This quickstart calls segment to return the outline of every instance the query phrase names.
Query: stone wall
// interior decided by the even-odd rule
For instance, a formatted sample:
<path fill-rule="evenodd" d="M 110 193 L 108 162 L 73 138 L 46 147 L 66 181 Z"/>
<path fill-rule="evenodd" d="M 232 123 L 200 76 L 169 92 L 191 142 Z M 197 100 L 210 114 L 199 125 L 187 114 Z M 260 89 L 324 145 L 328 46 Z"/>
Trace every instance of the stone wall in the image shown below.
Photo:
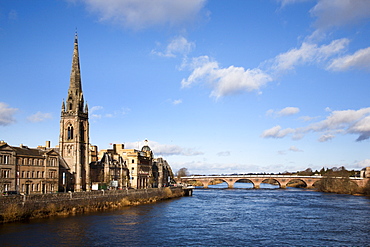
<path fill-rule="evenodd" d="M 71 215 L 80 213 L 91 212 L 115 208 L 120 208 L 125 206 L 156 202 L 157 201 L 183 196 L 185 191 L 180 187 L 167 187 L 158 189 L 130 190 L 97 191 L 85 192 L 63 193 L 47 194 L 25 195 L 6 196 L 0 197 L 0 221 L 2 223 L 27 219 L 49 217 L 59 215 Z"/>

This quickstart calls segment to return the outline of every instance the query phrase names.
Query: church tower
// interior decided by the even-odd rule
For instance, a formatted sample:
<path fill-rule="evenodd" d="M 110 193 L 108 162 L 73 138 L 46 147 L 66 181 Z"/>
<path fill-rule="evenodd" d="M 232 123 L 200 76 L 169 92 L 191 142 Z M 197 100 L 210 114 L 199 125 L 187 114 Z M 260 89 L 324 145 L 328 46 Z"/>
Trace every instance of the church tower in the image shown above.
<path fill-rule="evenodd" d="M 82 89 L 80 68 L 78 46 L 77 32 L 75 35 L 70 82 L 67 99 L 62 105 L 60 125 L 59 150 L 60 154 L 67 163 L 73 176 L 74 191 L 91 190 L 90 172 L 89 165 L 89 133 L 88 108 L 84 101 Z"/>

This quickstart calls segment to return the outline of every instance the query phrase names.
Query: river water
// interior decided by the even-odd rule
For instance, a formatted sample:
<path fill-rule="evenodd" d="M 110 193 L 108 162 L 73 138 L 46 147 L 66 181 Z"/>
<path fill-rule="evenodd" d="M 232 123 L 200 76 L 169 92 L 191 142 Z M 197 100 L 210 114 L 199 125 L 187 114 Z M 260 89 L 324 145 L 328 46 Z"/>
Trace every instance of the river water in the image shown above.
<path fill-rule="evenodd" d="M 152 204 L 129 207 L 121 210 L 108 211 L 62 218 L 60 217 L 0 225 L 0 246 L 370 246 L 370 198 L 357 196 L 330 194 L 300 189 L 196 189 L 192 197 L 185 197 Z"/>

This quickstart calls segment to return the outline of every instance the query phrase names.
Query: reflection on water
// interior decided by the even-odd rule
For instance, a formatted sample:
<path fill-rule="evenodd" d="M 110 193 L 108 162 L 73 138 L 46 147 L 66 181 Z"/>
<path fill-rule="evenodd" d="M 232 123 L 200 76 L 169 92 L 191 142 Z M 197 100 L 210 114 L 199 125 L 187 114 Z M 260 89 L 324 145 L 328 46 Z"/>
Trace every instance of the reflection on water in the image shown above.
<path fill-rule="evenodd" d="M 243 182 L 235 182 L 233 188 L 236 189 L 253 189 L 254 187 L 253 183 Z M 209 185 L 208 188 L 213 189 L 226 189 L 228 188 L 228 184 L 225 182 L 224 182 L 217 184 L 213 185 Z M 279 185 L 275 185 L 266 183 L 261 183 L 260 186 L 261 189 L 278 189 L 279 187 Z"/>
<path fill-rule="evenodd" d="M 34 220 L 29 222 L 0 225 L 0 246 L 155 246 L 223 246 L 227 245 L 240 246 L 269 246 L 273 245 L 282 246 L 296 245 L 305 246 L 340 246 L 356 245 L 365 246 L 369 244 L 370 238 L 370 199 L 365 197 L 358 197 L 346 195 L 327 194 L 297 189 L 245 189 L 203 189 L 195 190 L 193 197 L 185 197 L 153 204 L 130 207 L 120 210 L 61 218 Z"/>

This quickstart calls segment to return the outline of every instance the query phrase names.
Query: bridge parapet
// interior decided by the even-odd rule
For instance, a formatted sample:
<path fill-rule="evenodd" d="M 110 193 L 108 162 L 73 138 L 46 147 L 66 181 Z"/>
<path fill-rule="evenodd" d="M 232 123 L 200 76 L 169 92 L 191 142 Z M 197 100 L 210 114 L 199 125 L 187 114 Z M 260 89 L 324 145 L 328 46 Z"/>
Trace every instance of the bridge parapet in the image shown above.
<path fill-rule="evenodd" d="M 182 177 L 182 181 L 189 181 L 194 180 L 202 182 L 204 188 L 208 188 L 211 181 L 218 179 L 223 181 L 227 183 L 228 188 L 233 188 L 235 183 L 243 179 L 249 180 L 253 185 L 254 188 L 260 188 L 260 184 L 267 180 L 275 180 L 279 184 L 280 188 L 286 188 L 288 183 L 295 180 L 303 181 L 306 185 L 307 188 L 312 188 L 316 182 L 324 178 L 324 176 L 309 176 L 287 175 L 217 175 L 213 176 L 192 176 Z M 367 182 L 367 179 L 361 178 L 350 177 L 351 180 L 361 187 Z"/>

